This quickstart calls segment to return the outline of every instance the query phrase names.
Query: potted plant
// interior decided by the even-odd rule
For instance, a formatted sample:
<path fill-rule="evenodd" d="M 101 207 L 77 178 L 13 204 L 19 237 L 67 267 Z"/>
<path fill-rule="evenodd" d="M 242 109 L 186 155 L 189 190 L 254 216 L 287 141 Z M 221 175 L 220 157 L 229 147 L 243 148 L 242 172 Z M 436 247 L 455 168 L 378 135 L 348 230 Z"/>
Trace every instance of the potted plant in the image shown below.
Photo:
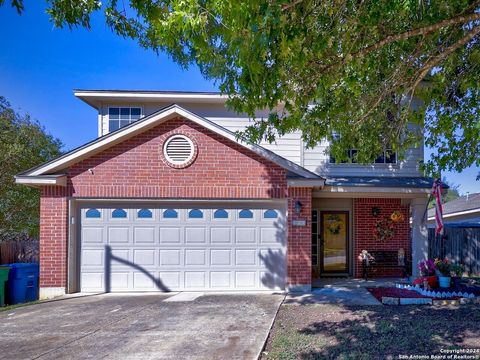
<path fill-rule="evenodd" d="M 430 288 L 433 288 L 437 286 L 437 278 L 435 274 L 435 264 L 433 260 L 429 259 L 424 259 L 426 260 L 422 260 L 418 263 L 418 267 L 421 277 L 418 281 L 414 282 L 415 285 L 415 283 L 422 284 L 425 280 L 427 281 Z"/>
<path fill-rule="evenodd" d="M 461 264 L 453 264 L 451 267 L 451 273 L 454 286 L 457 289 L 461 288 L 460 287 L 461 282 L 463 273 L 464 273 L 464 266 Z"/>
<path fill-rule="evenodd" d="M 442 288 L 449 288 L 450 286 L 451 279 L 450 275 L 451 271 L 451 265 L 448 259 L 446 258 L 442 260 L 440 259 L 436 259 L 435 262 L 435 268 L 438 270 L 439 274 L 439 286 Z"/>

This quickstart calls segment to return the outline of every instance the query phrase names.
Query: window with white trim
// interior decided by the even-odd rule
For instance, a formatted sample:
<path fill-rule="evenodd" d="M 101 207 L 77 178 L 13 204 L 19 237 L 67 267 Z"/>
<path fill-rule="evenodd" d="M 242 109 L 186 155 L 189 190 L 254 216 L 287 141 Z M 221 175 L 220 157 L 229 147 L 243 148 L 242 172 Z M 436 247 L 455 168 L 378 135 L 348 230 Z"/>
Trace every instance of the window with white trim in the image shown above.
<path fill-rule="evenodd" d="M 141 118 L 142 114 L 141 108 L 137 107 L 109 107 L 108 110 L 109 128 L 109 132 L 114 131 L 135 121 Z"/>
<path fill-rule="evenodd" d="M 396 152 L 395 152 L 391 150 L 385 150 L 382 155 L 381 155 L 375 159 L 374 163 L 377 164 L 396 164 L 397 162 L 396 156 Z M 344 160 L 339 163 L 343 164 L 348 163 L 350 162 L 353 163 L 357 163 L 355 156 L 358 150 L 354 149 L 349 149 L 351 150 L 347 150 L 347 156 L 349 160 Z M 336 160 L 331 154 L 330 157 L 329 161 L 331 164 L 335 164 Z"/>

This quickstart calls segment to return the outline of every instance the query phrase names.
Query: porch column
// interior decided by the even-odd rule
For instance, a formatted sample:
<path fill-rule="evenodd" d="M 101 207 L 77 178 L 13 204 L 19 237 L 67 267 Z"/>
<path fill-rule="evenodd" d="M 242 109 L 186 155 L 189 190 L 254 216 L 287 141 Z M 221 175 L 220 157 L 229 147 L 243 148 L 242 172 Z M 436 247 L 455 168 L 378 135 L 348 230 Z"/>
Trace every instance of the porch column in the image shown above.
<path fill-rule="evenodd" d="M 425 210 L 427 206 L 428 199 L 426 195 L 425 197 L 413 199 L 411 203 L 412 225 L 412 275 L 415 277 L 419 276 L 419 271 L 417 265 L 419 261 L 428 258 L 428 240 L 427 217 L 425 214 Z"/>
<path fill-rule="evenodd" d="M 312 189 L 304 187 L 292 187 L 288 189 L 288 232 L 287 255 L 287 290 L 290 292 L 307 292 L 311 291 L 312 270 L 311 261 L 311 215 Z M 295 206 L 298 201 L 300 206 Z"/>

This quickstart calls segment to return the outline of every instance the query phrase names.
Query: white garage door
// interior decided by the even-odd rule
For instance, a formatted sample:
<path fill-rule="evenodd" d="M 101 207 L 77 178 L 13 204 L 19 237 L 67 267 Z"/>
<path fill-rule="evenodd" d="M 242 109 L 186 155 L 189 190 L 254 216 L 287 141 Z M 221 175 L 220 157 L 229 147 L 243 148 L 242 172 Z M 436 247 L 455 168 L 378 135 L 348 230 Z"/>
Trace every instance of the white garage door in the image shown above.
<path fill-rule="evenodd" d="M 284 289 L 286 281 L 286 217 L 284 204 L 277 202 L 258 204 L 194 204 L 182 205 L 178 202 L 167 204 L 104 205 L 92 204 L 80 208 L 81 223 L 80 230 L 80 289 L 85 292 L 114 291 L 238 290 Z"/>

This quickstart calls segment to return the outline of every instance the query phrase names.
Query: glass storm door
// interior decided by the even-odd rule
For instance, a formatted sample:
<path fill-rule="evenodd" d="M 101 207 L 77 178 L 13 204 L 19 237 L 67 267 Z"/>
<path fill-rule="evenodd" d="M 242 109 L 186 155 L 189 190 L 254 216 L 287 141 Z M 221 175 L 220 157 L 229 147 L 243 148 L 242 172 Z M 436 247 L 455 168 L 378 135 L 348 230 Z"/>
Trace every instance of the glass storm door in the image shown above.
<path fill-rule="evenodd" d="M 348 245 L 349 225 L 348 223 L 349 215 L 347 211 L 325 211 L 321 213 L 321 233 L 320 242 L 321 246 L 320 253 L 320 257 L 321 273 L 348 273 Z"/>

